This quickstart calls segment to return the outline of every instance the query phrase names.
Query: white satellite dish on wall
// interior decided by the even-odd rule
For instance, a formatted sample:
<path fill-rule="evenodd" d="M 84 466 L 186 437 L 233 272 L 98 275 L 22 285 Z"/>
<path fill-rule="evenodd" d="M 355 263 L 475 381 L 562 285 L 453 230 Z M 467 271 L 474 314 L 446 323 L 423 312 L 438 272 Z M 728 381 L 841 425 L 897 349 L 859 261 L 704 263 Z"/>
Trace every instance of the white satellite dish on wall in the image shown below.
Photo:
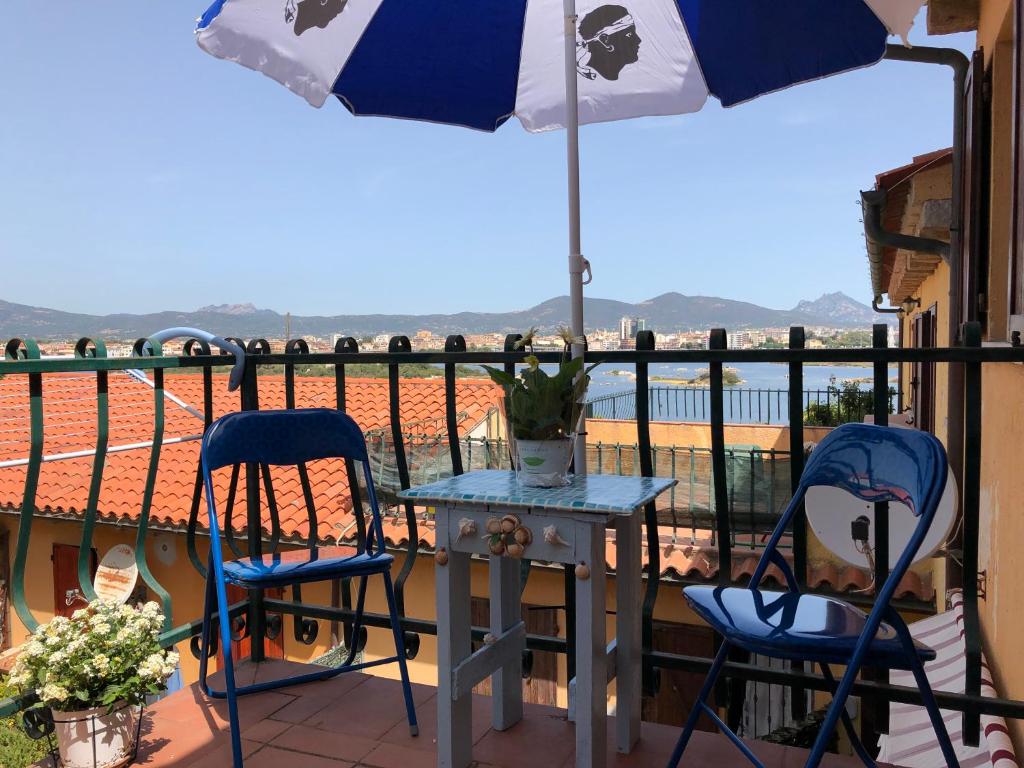
<path fill-rule="evenodd" d="M 134 590 L 138 577 L 138 569 L 133 548 L 125 544 L 118 544 L 111 548 L 103 557 L 97 569 L 94 579 L 94 589 L 98 598 L 119 603 L 126 603 Z"/>
<path fill-rule="evenodd" d="M 858 550 L 852 535 L 851 526 L 861 516 L 869 520 L 869 543 L 874 539 L 874 504 L 859 499 L 843 489 L 826 486 L 815 486 L 808 489 L 805 499 L 807 519 L 815 534 L 825 547 L 848 563 L 859 567 L 870 568 L 866 554 Z M 916 563 L 929 557 L 947 541 L 955 522 L 958 494 L 957 486 L 951 469 L 948 473 L 945 489 L 930 529 L 914 559 Z M 889 546 L 890 568 L 894 567 L 907 544 L 919 520 L 902 503 L 889 502 Z"/>

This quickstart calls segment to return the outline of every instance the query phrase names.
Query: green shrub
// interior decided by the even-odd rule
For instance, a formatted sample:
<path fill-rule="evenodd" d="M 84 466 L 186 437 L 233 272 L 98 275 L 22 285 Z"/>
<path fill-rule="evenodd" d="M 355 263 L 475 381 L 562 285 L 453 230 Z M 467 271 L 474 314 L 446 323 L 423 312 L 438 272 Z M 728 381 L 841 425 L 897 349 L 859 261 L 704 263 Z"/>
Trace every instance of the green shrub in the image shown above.
<path fill-rule="evenodd" d="M 21 727 L 20 714 L 7 718 L 0 718 L 0 765 L 4 768 L 24 768 L 42 759 L 47 754 L 47 744 L 45 740 L 36 741 L 29 738 Z M 0 681 L 0 699 L 7 698 L 15 694 L 4 681 Z"/>
<path fill-rule="evenodd" d="M 823 426 L 832 427 L 851 422 L 862 422 L 865 416 L 873 414 L 874 406 L 874 393 L 872 389 L 861 390 L 858 382 L 846 381 L 840 387 L 833 384 L 828 387 L 826 401 L 809 403 L 805 409 L 804 422 L 806 426 Z M 896 393 L 895 388 L 889 386 L 888 412 L 893 414 L 892 398 Z"/>

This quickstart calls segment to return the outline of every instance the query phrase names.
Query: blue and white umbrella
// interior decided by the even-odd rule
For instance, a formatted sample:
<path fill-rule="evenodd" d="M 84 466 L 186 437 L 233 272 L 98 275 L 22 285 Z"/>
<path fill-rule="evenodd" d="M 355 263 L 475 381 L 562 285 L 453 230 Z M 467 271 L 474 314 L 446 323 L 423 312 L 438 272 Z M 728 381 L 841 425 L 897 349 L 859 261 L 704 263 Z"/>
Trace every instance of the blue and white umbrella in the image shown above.
<path fill-rule="evenodd" d="M 614 0 L 458 0 L 217 0 L 198 21 L 197 36 L 201 49 L 268 75 L 319 108 L 333 95 L 353 114 L 397 117 L 494 131 L 514 114 L 529 132 L 567 128 L 570 216 L 569 266 L 573 334 L 583 336 L 582 297 L 583 274 L 590 271 L 579 244 L 578 124 L 698 111 L 712 95 L 727 107 L 795 84 L 870 65 L 882 59 L 889 34 L 906 36 L 924 0 Z"/>

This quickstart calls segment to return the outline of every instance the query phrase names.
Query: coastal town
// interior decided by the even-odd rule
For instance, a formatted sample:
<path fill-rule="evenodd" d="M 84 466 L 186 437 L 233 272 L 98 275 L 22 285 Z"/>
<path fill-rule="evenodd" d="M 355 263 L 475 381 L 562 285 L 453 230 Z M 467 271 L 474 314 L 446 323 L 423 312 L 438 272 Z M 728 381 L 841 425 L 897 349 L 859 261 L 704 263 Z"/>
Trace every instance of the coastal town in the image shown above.
<path fill-rule="evenodd" d="M 663 330 L 650 328 L 644 318 L 622 317 L 618 328 L 600 328 L 587 333 L 588 350 L 603 351 L 635 348 L 635 341 L 638 331 L 653 330 L 657 349 L 708 349 L 709 329 L 685 329 Z M 807 349 L 857 347 L 870 345 L 871 327 L 828 326 L 805 326 Z M 727 333 L 727 344 L 730 349 L 768 349 L 785 347 L 789 333 L 789 327 L 763 327 L 737 330 Z M 467 349 L 473 351 L 501 351 L 505 342 L 505 334 L 497 332 L 481 333 L 464 334 Z M 446 338 L 429 330 L 421 330 L 408 338 L 413 352 L 444 350 Z M 39 340 L 40 351 L 45 356 L 66 356 L 74 354 L 77 338 Z M 303 336 L 311 352 L 334 352 L 337 342 L 349 335 L 340 330 L 328 336 Z M 400 334 L 381 333 L 357 337 L 361 352 L 386 352 L 393 337 Z M 557 332 L 536 334 L 533 345 L 537 350 L 553 351 L 560 350 L 565 342 Z M 134 339 L 107 339 L 106 344 L 108 357 L 127 357 L 132 355 Z M 283 352 L 291 336 L 283 334 L 266 338 L 272 352 Z M 164 354 L 181 354 L 184 341 L 169 341 L 163 345 Z M 898 346 L 898 328 L 889 326 L 889 346 Z"/>

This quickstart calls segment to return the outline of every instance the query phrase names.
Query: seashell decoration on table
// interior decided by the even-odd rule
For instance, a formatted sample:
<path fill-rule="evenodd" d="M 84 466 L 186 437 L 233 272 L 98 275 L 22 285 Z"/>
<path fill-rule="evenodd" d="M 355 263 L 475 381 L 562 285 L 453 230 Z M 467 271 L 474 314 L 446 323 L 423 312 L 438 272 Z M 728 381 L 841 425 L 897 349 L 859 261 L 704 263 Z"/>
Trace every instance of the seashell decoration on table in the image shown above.
<path fill-rule="evenodd" d="M 531 530 L 523 525 L 519 517 L 511 513 L 500 518 L 495 516 L 488 519 L 485 525 L 486 534 L 483 538 L 488 542 L 488 548 L 491 554 L 498 556 L 508 556 L 514 558 L 522 558 L 526 552 L 526 548 L 533 542 L 533 535 Z"/>

